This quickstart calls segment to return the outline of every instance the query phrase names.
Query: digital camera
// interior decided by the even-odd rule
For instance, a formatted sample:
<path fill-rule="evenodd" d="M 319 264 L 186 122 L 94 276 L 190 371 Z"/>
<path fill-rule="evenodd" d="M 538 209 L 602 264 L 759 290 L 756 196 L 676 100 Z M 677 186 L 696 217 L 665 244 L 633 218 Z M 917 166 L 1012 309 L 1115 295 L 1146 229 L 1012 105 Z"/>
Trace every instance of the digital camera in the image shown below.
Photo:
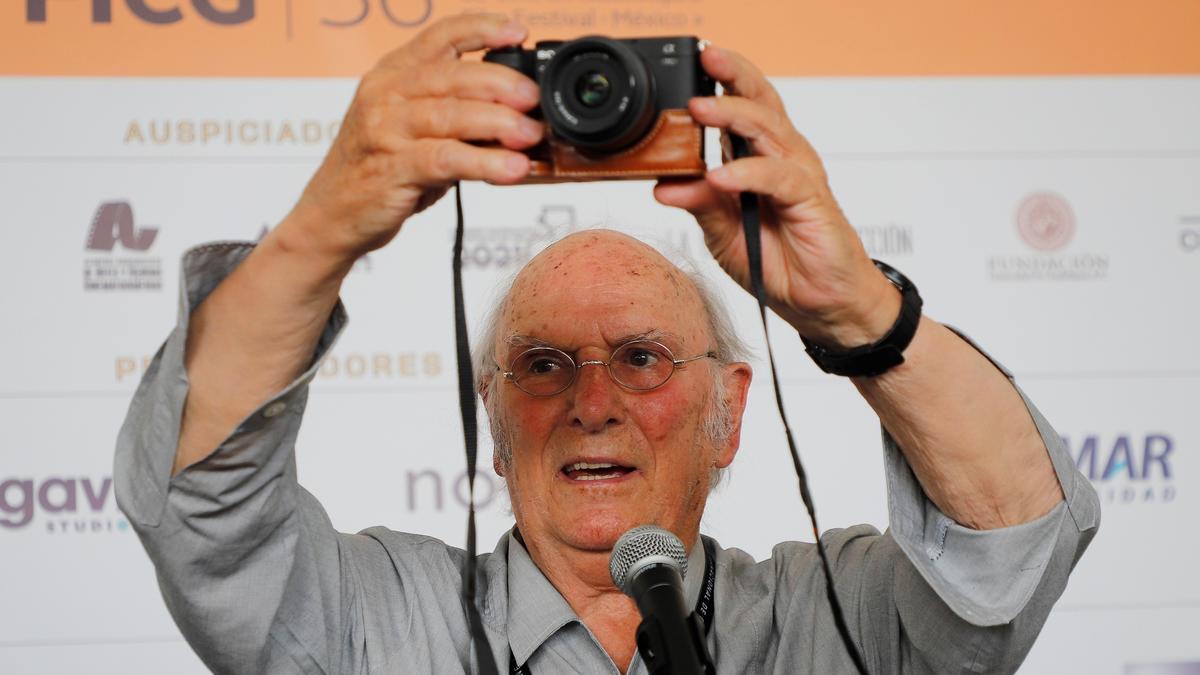
<path fill-rule="evenodd" d="M 527 182 L 552 182 L 614 179 L 643 179 L 664 176 L 699 176 L 705 172 L 703 128 L 692 119 L 686 107 L 690 97 L 714 95 L 716 86 L 698 62 L 703 43 L 695 37 L 656 37 L 618 40 L 600 36 L 587 36 L 571 41 L 539 41 L 531 51 L 517 47 L 490 50 L 483 60 L 512 67 L 537 82 L 541 91 L 539 108 L 533 113 L 548 124 L 547 140 L 526 152 L 533 162 Z"/>

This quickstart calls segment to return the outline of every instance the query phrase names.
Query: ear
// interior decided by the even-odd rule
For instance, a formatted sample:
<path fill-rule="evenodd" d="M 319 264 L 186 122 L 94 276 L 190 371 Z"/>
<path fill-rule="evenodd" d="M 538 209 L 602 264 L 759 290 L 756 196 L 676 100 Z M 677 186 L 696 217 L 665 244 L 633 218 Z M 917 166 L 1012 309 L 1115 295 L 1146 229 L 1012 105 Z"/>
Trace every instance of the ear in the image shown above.
<path fill-rule="evenodd" d="M 740 446 L 740 434 L 750 385 L 753 373 L 750 364 L 742 362 L 736 362 L 723 366 L 723 376 L 725 392 L 725 402 L 729 415 L 729 432 L 726 441 L 718 450 L 715 464 L 716 468 L 724 468 L 731 464 Z"/>
<path fill-rule="evenodd" d="M 490 403 L 490 397 L 492 393 L 493 376 L 489 375 L 481 378 L 478 392 L 483 402 L 485 411 L 489 418 L 493 413 Z M 498 454 L 493 451 L 493 469 L 496 474 L 501 477 L 505 477 L 505 469 Z"/>
<path fill-rule="evenodd" d="M 484 404 L 485 410 L 489 410 L 488 405 L 489 397 L 491 393 L 491 387 L 494 377 L 494 376 L 490 374 L 482 377 L 479 384 L 478 393 Z"/>

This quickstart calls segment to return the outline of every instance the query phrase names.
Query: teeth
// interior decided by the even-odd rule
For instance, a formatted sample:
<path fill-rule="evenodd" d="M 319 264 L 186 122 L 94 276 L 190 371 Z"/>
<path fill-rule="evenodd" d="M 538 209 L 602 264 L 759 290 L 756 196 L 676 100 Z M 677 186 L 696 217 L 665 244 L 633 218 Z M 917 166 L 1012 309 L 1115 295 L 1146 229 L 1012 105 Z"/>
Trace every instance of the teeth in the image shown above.
<path fill-rule="evenodd" d="M 600 480 L 619 477 L 623 474 L 619 472 L 614 472 L 610 474 L 601 474 L 593 475 L 585 474 L 574 477 L 574 480 L 583 481 Z"/>
<path fill-rule="evenodd" d="M 606 463 L 594 463 L 578 462 L 565 468 L 567 472 L 586 469 L 598 469 L 615 468 L 616 464 Z"/>

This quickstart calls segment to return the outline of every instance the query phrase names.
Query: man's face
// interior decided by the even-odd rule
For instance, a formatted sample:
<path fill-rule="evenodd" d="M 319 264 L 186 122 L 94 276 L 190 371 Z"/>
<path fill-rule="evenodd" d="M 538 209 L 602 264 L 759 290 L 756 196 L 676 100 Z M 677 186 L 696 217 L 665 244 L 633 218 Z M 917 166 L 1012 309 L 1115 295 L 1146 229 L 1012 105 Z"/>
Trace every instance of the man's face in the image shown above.
<path fill-rule="evenodd" d="M 680 367 L 664 385 L 651 391 L 631 391 L 613 382 L 604 366 L 584 366 L 568 390 L 550 397 L 534 397 L 497 375 L 487 389 L 490 414 L 513 446 L 510 466 L 496 465 L 508 482 L 517 523 L 526 538 L 586 551 L 608 551 L 623 532 L 637 525 L 654 523 L 674 532 L 690 544 L 696 534 L 714 468 L 727 466 L 736 451 L 749 368 L 743 364 L 723 366 L 710 359 L 701 359 Z M 587 232 L 561 241 L 533 260 L 516 280 L 500 322 L 496 347 L 497 360 L 504 369 L 534 341 L 558 348 L 577 361 L 608 360 L 613 350 L 634 336 L 647 336 L 667 346 L 678 360 L 714 350 L 702 304 L 692 283 L 679 270 L 638 241 L 610 232 Z M 714 379 L 722 377 L 732 425 L 725 439 L 711 439 L 703 424 L 716 405 Z M 579 463 L 603 466 L 595 469 L 581 468 Z"/>

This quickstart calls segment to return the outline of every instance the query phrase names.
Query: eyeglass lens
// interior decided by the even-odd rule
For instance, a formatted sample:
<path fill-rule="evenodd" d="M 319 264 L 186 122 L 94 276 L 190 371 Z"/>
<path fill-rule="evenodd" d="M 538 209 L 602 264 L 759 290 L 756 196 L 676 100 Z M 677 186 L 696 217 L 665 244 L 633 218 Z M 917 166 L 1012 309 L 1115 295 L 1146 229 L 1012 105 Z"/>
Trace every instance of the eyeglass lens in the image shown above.
<path fill-rule="evenodd" d="M 649 342 L 631 342 L 623 345 L 613 352 L 609 360 L 608 370 L 611 376 L 617 383 L 634 390 L 646 390 L 658 387 L 669 379 L 675 367 L 672 355 L 662 346 Z M 553 395 L 568 388 L 575 377 L 576 365 L 569 355 L 557 349 L 546 347 L 539 347 L 528 350 L 520 355 L 512 365 L 513 380 L 518 387 L 532 395 Z"/>

